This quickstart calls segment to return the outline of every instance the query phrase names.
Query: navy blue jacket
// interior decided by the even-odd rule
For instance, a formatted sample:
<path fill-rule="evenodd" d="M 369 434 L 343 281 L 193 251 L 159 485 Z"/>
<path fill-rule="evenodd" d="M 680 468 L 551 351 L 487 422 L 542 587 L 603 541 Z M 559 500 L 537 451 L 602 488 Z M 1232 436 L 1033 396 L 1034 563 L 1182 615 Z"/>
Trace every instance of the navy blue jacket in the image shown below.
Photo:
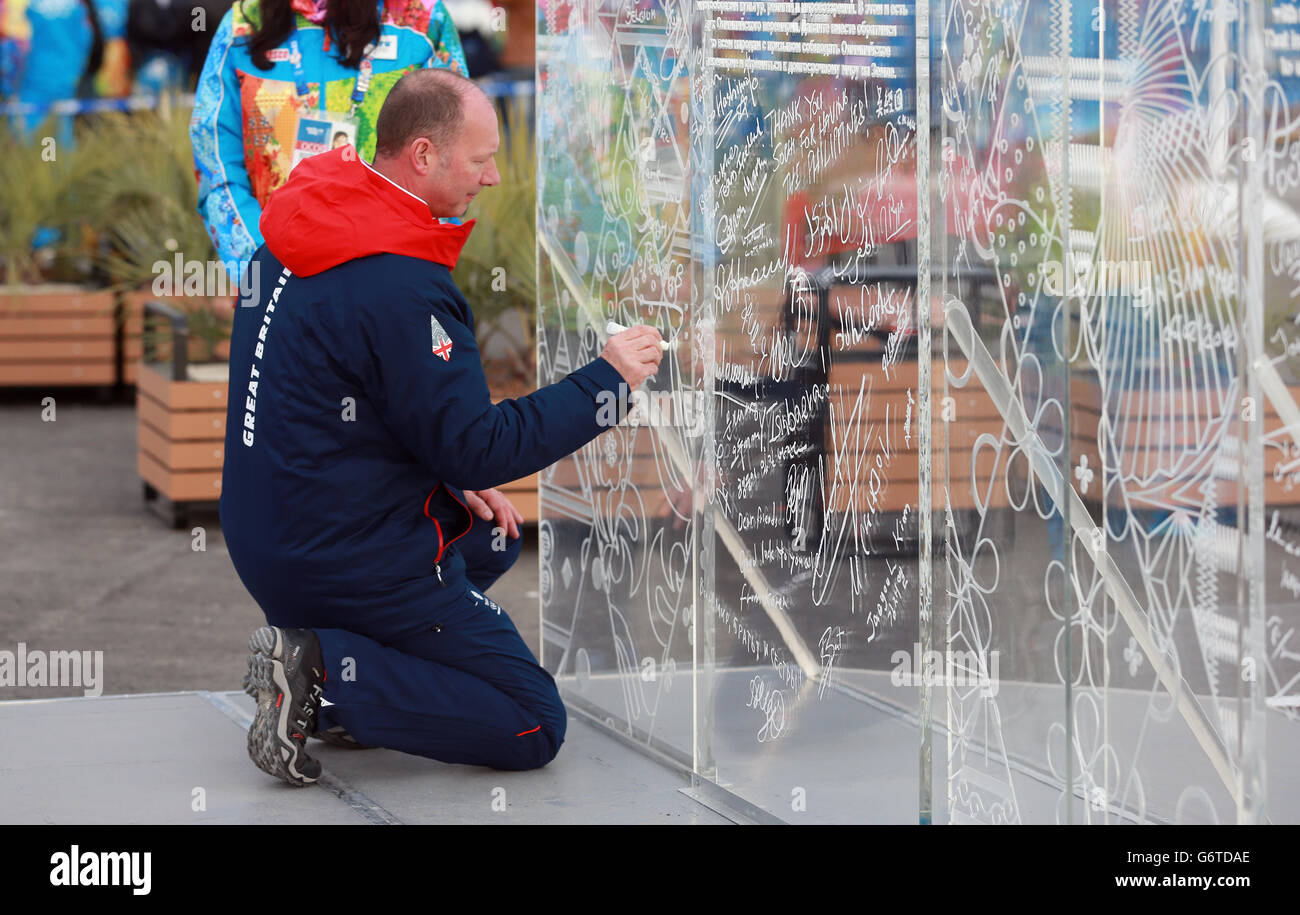
<path fill-rule="evenodd" d="M 363 615 L 370 631 L 408 632 L 465 591 L 464 564 L 453 543 L 477 522 L 462 492 L 497 486 L 543 469 L 606 431 L 597 421 L 600 394 L 617 397 L 624 379 L 600 357 L 534 394 L 492 405 L 477 346 L 472 310 L 453 282 L 450 271 L 474 222 L 458 226 L 436 222 L 425 205 L 343 148 L 305 160 L 269 201 L 260 225 L 266 241 L 252 260 L 256 294 L 236 307 L 231 346 L 228 418 L 220 514 L 229 553 L 244 584 L 270 618 L 283 625 L 345 629 Z"/>

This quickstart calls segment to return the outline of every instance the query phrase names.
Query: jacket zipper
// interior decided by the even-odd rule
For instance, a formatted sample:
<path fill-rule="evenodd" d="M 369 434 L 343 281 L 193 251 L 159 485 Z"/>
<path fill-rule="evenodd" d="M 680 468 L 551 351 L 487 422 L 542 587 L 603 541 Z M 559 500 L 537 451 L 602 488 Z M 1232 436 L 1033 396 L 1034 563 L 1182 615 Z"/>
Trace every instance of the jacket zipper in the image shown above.
<path fill-rule="evenodd" d="M 434 566 L 434 570 L 441 586 L 446 587 L 441 574 L 440 563 L 446 549 L 467 534 L 473 525 L 473 513 L 466 504 L 456 497 L 448 490 L 448 494 L 465 509 L 469 517 L 470 523 L 469 527 L 450 541 L 445 542 L 440 522 L 429 513 L 429 506 L 433 495 L 444 485 L 441 481 L 430 493 L 426 498 L 424 509 L 424 513 L 434 524 L 438 534 L 439 542 L 439 547 Z"/>

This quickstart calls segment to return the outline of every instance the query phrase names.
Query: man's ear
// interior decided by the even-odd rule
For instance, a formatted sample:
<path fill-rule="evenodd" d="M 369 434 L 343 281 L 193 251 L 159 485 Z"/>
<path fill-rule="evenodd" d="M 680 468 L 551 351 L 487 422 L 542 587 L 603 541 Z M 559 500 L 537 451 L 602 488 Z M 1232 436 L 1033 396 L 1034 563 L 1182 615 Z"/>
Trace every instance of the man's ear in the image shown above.
<path fill-rule="evenodd" d="M 426 175 L 435 169 L 438 158 L 438 151 L 432 142 L 427 137 L 421 137 L 412 142 L 410 149 L 411 164 L 419 174 Z"/>

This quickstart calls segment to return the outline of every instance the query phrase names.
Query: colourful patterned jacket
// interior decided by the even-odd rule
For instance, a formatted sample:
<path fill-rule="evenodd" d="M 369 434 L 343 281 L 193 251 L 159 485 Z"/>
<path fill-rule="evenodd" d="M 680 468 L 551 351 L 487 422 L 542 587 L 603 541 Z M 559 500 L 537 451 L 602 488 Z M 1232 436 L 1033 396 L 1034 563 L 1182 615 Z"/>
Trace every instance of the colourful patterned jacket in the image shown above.
<path fill-rule="evenodd" d="M 253 64 L 246 43 L 261 15 L 258 0 L 237 0 L 220 22 L 199 80 L 190 131 L 199 181 L 199 209 L 222 262 L 241 271 L 263 241 L 259 227 L 260 213 L 269 195 L 286 181 L 290 169 L 299 107 L 347 111 L 358 71 L 339 63 L 327 30 L 297 14 L 297 38 L 309 92 L 299 99 L 287 43 L 269 54 L 273 66 L 264 72 Z M 373 156 L 375 143 L 374 124 L 387 93 L 404 72 L 417 67 L 445 67 L 468 76 L 468 70 L 455 27 L 441 0 L 391 0 L 381 5 L 382 33 L 388 42 L 396 40 L 396 55 L 390 59 L 373 58 L 373 75 L 367 95 L 357 111 L 357 148 L 368 162 Z"/>

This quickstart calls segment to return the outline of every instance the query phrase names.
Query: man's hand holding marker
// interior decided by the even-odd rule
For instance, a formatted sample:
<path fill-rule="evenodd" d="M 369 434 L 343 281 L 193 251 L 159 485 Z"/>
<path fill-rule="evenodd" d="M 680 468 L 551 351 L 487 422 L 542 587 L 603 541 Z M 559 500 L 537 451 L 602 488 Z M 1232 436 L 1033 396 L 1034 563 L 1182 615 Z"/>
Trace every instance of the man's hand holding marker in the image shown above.
<path fill-rule="evenodd" d="M 669 346 L 657 330 L 646 325 L 639 325 L 629 329 L 611 321 L 606 325 L 606 331 L 610 336 L 601 354 L 623 377 L 631 389 L 637 389 L 644 381 L 657 372 L 664 352 Z"/>

